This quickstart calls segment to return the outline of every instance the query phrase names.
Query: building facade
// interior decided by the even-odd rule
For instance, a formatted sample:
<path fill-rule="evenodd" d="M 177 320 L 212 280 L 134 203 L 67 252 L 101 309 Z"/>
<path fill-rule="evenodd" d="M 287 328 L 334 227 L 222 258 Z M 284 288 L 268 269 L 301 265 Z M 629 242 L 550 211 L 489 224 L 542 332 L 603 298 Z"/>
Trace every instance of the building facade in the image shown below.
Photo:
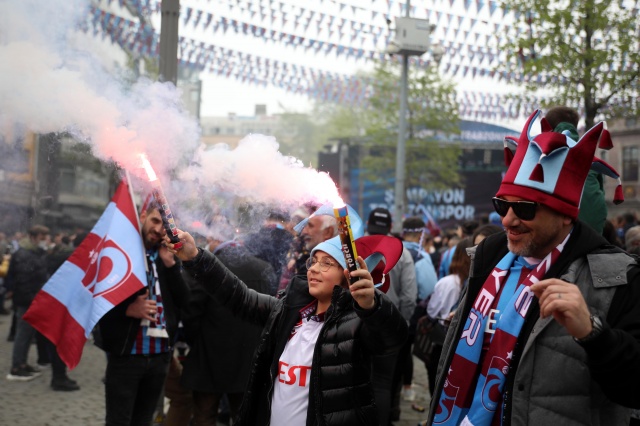
<path fill-rule="evenodd" d="M 636 118 L 623 119 L 611 122 L 609 128 L 612 137 L 614 148 L 609 151 L 598 150 L 600 158 L 613 166 L 620 174 L 625 202 L 617 206 L 612 203 L 613 196 L 617 182 L 609 178 L 604 178 L 605 186 L 606 200 L 608 204 L 608 217 L 612 219 L 624 213 L 630 212 L 637 213 L 640 209 L 640 121 Z"/>
<path fill-rule="evenodd" d="M 447 136 L 433 135 L 441 146 L 458 146 L 460 150 L 458 165 L 462 183 L 458 186 L 434 191 L 424 187 L 407 187 L 405 191 L 406 201 L 405 216 L 431 216 L 443 227 L 467 220 L 485 221 L 493 208 L 491 200 L 498 188 L 506 168 L 504 160 L 503 139 L 506 135 L 518 136 L 519 132 L 508 128 L 480 122 L 461 120 L 459 124 L 460 134 Z M 389 176 L 384 185 L 372 182 L 364 177 L 360 159 L 376 151 L 366 147 L 366 141 L 354 139 L 340 139 L 335 141 L 319 154 L 319 170 L 328 172 L 336 182 L 344 199 L 361 213 L 362 217 L 367 217 L 370 211 L 378 206 L 393 211 L 395 198 L 394 184 L 395 176 Z"/>

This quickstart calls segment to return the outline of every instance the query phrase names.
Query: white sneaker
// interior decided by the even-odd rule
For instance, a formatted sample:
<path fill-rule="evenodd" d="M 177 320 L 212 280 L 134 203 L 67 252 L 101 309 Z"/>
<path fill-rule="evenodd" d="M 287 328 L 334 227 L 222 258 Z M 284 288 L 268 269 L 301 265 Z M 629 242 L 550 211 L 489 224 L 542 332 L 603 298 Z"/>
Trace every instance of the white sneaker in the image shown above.
<path fill-rule="evenodd" d="M 29 371 L 24 368 L 18 368 L 16 369 L 12 369 L 6 377 L 7 380 L 12 381 L 28 381 L 32 380 L 40 374 L 35 374 Z"/>
<path fill-rule="evenodd" d="M 403 400 L 408 402 L 412 402 L 415 401 L 415 396 L 416 398 L 415 391 L 411 388 L 403 388 Z"/>

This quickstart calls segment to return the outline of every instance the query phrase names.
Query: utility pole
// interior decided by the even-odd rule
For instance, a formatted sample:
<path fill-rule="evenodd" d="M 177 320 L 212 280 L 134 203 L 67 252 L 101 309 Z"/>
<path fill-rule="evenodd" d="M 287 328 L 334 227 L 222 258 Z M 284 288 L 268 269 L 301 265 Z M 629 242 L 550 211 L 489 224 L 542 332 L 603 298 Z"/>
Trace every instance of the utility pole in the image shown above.
<path fill-rule="evenodd" d="M 406 0 L 405 17 L 395 17 L 395 38 L 384 51 L 392 55 L 397 54 L 402 55 L 402 65 L 400 87 L 400 104 L 397 151 L 396 160 L 395 194 L 394 199 L 393 224 L 392 231 L 400 233 L 402 226 L 402 219 L 406 210 L 405 201 L 405 195 L 406 155 L 405 150 L 407 130 L 408 94 L 408 78 L 409 56 L 420 56 L 430 50 L 431 46 L 430 35 L 435 26 L 430 25 L 426 19 L 410 18 L 410 0 Z M 442 55 L 441 48 L 438 48 L 438 62 Z"/>
<path fill-rule="evenodd" d="M 179 18 L 180 4 L 179 0 L 162 0 L 161 5 L 161 26 L 160 43 L 159 47 L 160 51 L 159 66 L 160 80 L 173 82 L 175 86 L 177 83 L 177 60 L 178 38 Z"/>
<path fill-rule="evenodd" d="M 405 145 L 406 143 L 406 125 L 408 80 L 408 62 L 409 54 L 403 51 L 402 59 L 400 105 L 400 109 L 397 150 L 396 159 L 396 173 L 393 222 L 393 231 L 397 232 L 401 231 L 402 225 L 402 219 L 405 209 L 405 177 L 406 155 Z M 410 0 L 407 0 L 406 4 L 405 17 L 410 18 Z"/>

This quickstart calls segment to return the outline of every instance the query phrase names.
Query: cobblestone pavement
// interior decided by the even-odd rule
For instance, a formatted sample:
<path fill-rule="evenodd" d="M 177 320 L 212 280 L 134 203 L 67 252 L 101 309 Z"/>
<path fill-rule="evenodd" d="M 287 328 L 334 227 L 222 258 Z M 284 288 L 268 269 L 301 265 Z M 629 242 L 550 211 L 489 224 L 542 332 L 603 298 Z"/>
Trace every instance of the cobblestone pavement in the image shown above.
<path fill-rule="evenodd" d="M 0 316 L 0 425 L 59 426 L 96 426 L 104 424 L 104 393 L 102 381 L 106 360 L 104 353 L 90 342 L 86 344 L 81 362 L 75 369 L 69 372 L 69 376 L 78 382 L 81 390 L 72 392 L 57 392 L 50 389 L 51 368 L 44 368 L 40 376 L 28 382 L 19 382 L 7 381 L 6 376 L 10 370 L 13 344 L 7 341 L 11 320 L 11 316 Z M 28 363 L 35 366 L 37 355 L 36 345 L 32 345 L 29 351 Z"/>
<path fill-rule="evenodd" d="M 81 389 L 73 392 L 55 392 L 50 387 L 51 373 L 50 368 L 45 368 L 40 376 L 29 382 L 13 382 L 5 379 L 10 367 L 13 344 L 7 341 L 11 320 L 11 316 L 0 316 L 0 426 L 10 425 L 41 426 L 99 426 L 104 424 L 104 390 L 102 382 L 106 361 L 105 354 L 89 341 L 85 346 L 81 362 L 68 376 L 77 381 Z M 414 358 L 414 388 L 417 397 L 413 403 L 428 409 L 428 387 L 425 367 L 423 363 Z M 412 409 L 412 403 L 403 401 L 401 407 L 402 412 L 400 421 L 393 422 L 395 426 L 414 426 L 427 415 Z M 36 366 L 36 346 L 32 345 L 29 352 L 29 363 Z"/>

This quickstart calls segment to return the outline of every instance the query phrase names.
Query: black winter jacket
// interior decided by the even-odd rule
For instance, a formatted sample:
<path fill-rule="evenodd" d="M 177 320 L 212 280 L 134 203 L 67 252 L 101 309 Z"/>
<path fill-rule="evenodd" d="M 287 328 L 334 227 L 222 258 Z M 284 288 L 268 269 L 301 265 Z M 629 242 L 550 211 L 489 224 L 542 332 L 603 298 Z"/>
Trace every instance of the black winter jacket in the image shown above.
<path fill-rule="evenodd" d="M 28 307 L 31 303 L 36 295 L 47 281 L 49 276 L 46 252 L 28 239 L 25 239 L 20 242 L 20 248 L 12 255 L 5 281 L 6 290 L 13 291 L 13 302 L 14 306 Z"/>
<path fill-rule="evenodd" d="M 309 394 L 309 406 L 307 414 L 307 425 L 359 425 L 374 426 L 378 424 L 377 414 L 371 382 L 371 355 L 388 353 L 399 350 L 408 335 L 406 323 L 394 305 L 381 292 L 376 292 L 376 307 L 369 311 L 362 310 L 354 302 L 348 290 L 335 286 L 333 294 L 332 303 L 328 311 L 314 351 Z M 262 336 L 255 354 L 251 376 L 236 425 L 269 425 L 274 380 L 278 377 L 277 365 L 291 331 L 299 318 L 299 311 L 314 300 L 308 291 L 306 277 L 298 276 L 293 278 L 282 298 L 278 299 L 250 290 L 214 257 L 201 251 L 194 261 L 184 263 L 185 271 L 189 273 L 208 291 L 240 317 L 264 325 Z"/>
<path fill-rule="evenodd" d="M 194 284 L 191 288 L 189 303 L 182 316 L 186 339 L 190 347 L 187 357 L 183 363 L 184 367 L 181 378 L 181 383 L 185 388 L 201 392 L 239 393 L 245 390 L 252 364 L 253 355 L 262 331 L 262 326 L 244 321 L 239 321 L 228 308 L 209 295 L 200 285 Z M 229 246 L 216 251 L 215 256 L 252 289 L 261 293 L 269 294 L 275 277 L 272 267 L 266 262 L 250 255 L 244 246 Z"/>
<path fill-rule="evenodd" d="M 108 353 L 115 355 L 127 355 L 131 353 L 140 325 L 141 320 L 127 316 L 126 311 L 129 305 L 140 295 L 148 291 L 146 286 L 116 306 L 101 318 L 98 326 L 101 338 L 96 340 L 96 344 Z M 171 345 L 174 341 L 179 322 L 179 312 L 187 304 L 189 291 L 181 273 L 181 263 L 176 258 L 176 265 L 170 268 L 165 267 L 162 259 L 158 256 L 156 264 L 162 298 L 164 306 L 164 313 Z"/>

